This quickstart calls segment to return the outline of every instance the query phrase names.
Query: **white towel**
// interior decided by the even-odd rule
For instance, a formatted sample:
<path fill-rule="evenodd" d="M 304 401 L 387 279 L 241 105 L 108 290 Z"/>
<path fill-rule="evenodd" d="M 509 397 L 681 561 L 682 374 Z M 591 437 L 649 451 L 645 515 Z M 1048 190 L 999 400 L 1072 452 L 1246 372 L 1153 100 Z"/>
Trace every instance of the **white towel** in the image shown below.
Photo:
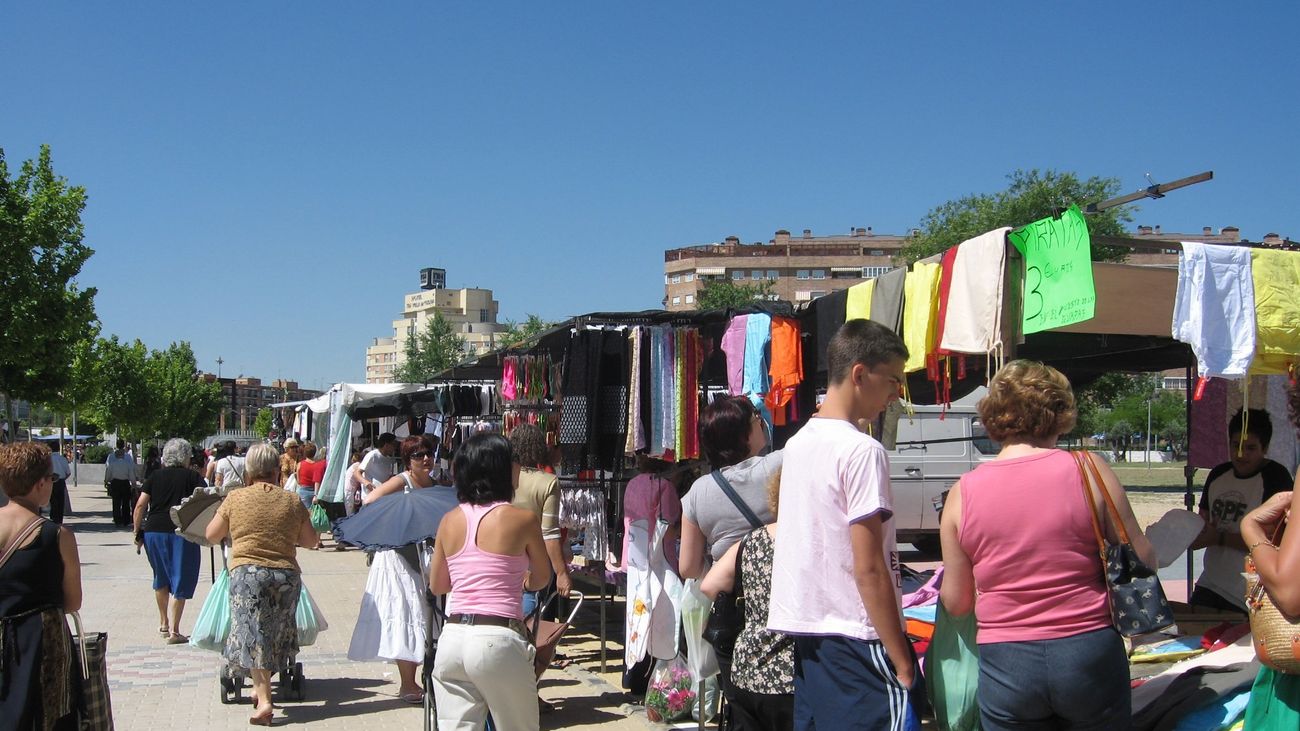
<path fill-rule="evenodd" d="M 1172 334 L 1175 339 L 1190 345 L 1197 359 L 1200 376 L 1211 377 L 1242 378 L 1249 370 L 1256 348 L 1255 298 L 1249 248 L 1183 242 L 1179 260 L 1179 275 L 1172 324 Z"/>
<path fill-rule="evenodd" d="M 1005 259 L 1006 235 L 1010 228 L 1004 226 L 961 243 L 955 257 L 940 349 L 960 353 L 991 353 L 1002 344 L 1001 337 L 1002 288 Z"/>

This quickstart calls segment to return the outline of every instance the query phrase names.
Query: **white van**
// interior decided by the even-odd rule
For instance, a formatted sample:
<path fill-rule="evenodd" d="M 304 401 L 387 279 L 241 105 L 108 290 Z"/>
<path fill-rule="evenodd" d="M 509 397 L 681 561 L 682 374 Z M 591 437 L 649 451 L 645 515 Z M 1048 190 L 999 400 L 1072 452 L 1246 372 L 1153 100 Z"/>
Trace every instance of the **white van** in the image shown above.
<path fill-rule="evenodd" d="M 988 391 L 982 386 L 945 409 L 940 406 L 912 406 L 913 416 L 905 414 L 899 418 L 896 445 L 889 453 L 894 504 L 894 517 L 899 543 L 907 542 L 926 552 L 937 552 L 939 548 L 938 532 L 940 512 L 945 494 L 959 478 L 982 462 L 993 459 L 1001 447 L 988 438 L 974 407 Z"/>

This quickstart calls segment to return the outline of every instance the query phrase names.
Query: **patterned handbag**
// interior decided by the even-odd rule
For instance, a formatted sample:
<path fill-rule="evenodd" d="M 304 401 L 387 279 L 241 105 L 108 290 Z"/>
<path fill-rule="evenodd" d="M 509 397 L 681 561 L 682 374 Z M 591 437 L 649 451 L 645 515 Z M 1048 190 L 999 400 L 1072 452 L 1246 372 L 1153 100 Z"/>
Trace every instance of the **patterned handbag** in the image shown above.
<path fill-rule="evenodd" d="M 1293 675 L 1300 674 L 1300 617 L 1287 616 L 1276 605 L 1267 592 L 1255 568 L 1252 558 L 1248 556 L 1246 563 L 1246 600 L 1249 610 L 1249 621 L 1256 654 L 1261 663 L 1281 673 Z M 1278 527 L 1271 542 L 1277 546 L 1284 521 Z"/>
<path fill-rule="evenodd" d="M 1102 561 L 1113 623 L 1121 635 L 1131 637 L 1154 632 L 1174 624 L 1174 618 L 1155 570 L 1145 564 L 1134 549 L 1114 502 L 1090 454 L 1086 452 L 1071 452 L 1078 466 Z M 1119 543 L 1110 544 L 1106 541 L 1092 492 L 1093 488 L 1101 493 L 1119 537 Z"/>
<path fill-rule="evenodd" d="M 88 634 L 84 632 L 79 614 L 72 611 L 71 616 L 76 632 L 73 641 L 81 667 L 83 686 L 81 730 L 86 731 L 110 731 L 114 729 L 106 665 L 107 633 L 101 632 Z"/>

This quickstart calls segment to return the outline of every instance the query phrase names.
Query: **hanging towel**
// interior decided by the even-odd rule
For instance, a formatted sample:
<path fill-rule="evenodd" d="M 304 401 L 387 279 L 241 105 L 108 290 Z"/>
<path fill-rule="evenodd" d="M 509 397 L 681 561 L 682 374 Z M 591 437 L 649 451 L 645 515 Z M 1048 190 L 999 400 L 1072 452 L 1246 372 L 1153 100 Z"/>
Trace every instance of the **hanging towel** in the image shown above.
<path fill-rule="evenodd" d="M 870 319 L 872 299 L 875 287 L 875 279 L 849 287 L 847 296 L 845 317 L 846 321 L 854 319 Z"/>
<path fill-rule="evenodd" d="M 872 299 L 870 319 L 883 325 L 898 334 L 902 326 L 905 280 L 908 274 L 906 267 L 900 267 L 876 278 Z"/>
<path fill-rule="evenodd" d="M 1010 228 L 1002 227 L 968 240 L 959 245 L 953 265 L 952 279 L 939 347 L 950 352 L 967 353 L 989 353 L 999 349 L 1002 344 L 1001 326 L 1003 279 L 1005 265 L 1006 245 L 1005 237 Z"/>
<path fill-rule="evenodd" d="M 935 352 L 941 355 L 949 354 L 939 347 L 944 331 L 944 323 L 948 309 L 948 300 L 951 288 L 954 265 L 958 249 L 955 247 L 951 247 L 942 254 L 937 299 L 934 342 L 935 346 Z"/>
<path fill-rule="evenodd" d="M 721 340 L 721 348 L 725 356 L 727 380 L 730 395 L 735 396 L 743 393 L 743 377 L 745 361 L 745 350 L 748 315 L 739 315 L 732 318 Z"/>
<path fill-rule="evenodd" d="M 1291 366 L 1300 362 L 1300 253 L 1276 250 L 1251 249 L 1250 254 L 1255 316 L 1256 357 L 1251 369 L 1252 374 L 1286 374 Z"/>
<path fill-rule="evenodd" d="M 941 265 L 917 262 L 906 276 L 904 287 L 903 326 L 903 340 L 910 354 L 903 369 L 908 373 L 925 369 L 927 355 L 934 350 L 934 342 L 938 287 Z"/>
<path fill-rule="evenodd" d="M 786 318 L 773 318 L 771 328 L 771 364 L 770 368 L 771 386 L 765 400 L 769 408 L 774 414 L 783 409 L 793 400 L 798 386 L 803 381 L 801 338 L 797 321 Z"/>
<path fill-rule="evenodd" d="M 765 396 L 769 389 L 771 323 L 772 319 L 769 314 L 761 313 L 750 314 L 747 323 L 747 332 L 745 352 L 745 362 L 742 389 L 744 395 L 761 398 Z"/>
<path fill-rule="evenodd" d="M 1210 245 L 1183 241 L 1179 259 L 1179 274 L 1173 315 L 1172 332 L 1174 338 L 1190 345 L 1197 359 L 1200 374 L 1206 377 L 1219 376 L 1237 379 L 1246 375 L 1256 350 L 1256 296 L 1252 276 L 1252 254 L 1248 248 Z"/>

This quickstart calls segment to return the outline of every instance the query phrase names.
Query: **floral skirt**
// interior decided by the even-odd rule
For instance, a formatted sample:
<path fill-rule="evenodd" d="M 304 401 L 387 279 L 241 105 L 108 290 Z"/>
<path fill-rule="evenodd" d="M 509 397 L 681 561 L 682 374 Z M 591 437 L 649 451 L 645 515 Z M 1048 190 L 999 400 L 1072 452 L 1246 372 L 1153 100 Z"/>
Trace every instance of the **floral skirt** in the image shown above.
<path fill-rule="evenodd" d="M 244 674 L 251 669 L 277 671 L 287 668 L 299 651 L 298 635 L 295 618 L 302 585 L 300 573 L 294 569 L 273 568 L 251 565 L 243 565 L 230 570 L 230 606 L 231 627 L 223 653 L 230 675 Z"/>

